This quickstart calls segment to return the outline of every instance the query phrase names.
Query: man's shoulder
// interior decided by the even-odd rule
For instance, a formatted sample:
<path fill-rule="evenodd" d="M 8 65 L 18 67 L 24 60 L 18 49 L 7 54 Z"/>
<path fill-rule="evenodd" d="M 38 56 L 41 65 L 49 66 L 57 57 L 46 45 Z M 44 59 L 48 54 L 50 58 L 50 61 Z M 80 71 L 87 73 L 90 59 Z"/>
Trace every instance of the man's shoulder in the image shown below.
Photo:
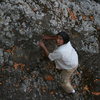
<path fill-rule="evenodd" d="M 58 50 L 63 50 L 67 48 L 68 47 L 68 43 L 64 44 L 58 47 Z"/>
<path fill-rule="evenodd" d="M 61 54 L 65 52 L 66 50 L 67 49 L 63 46 L 62 46 L 58 48 L 57 51 L 57 52 Z"/>

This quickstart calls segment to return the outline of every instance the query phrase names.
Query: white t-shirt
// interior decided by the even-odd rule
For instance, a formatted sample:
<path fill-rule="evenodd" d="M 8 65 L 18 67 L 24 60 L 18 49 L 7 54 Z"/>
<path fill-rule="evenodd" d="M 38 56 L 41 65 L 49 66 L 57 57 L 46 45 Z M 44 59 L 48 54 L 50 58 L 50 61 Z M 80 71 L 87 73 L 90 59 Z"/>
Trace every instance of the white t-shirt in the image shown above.
<path fill-rule="evenodd" d="M 60 46 L 55 50 L 54 49 L 53 53 L 49 53 L 49 55 L 48 56 L 51 61 L 55 61 L 56 67 L 56 68 L 61 69 L 71 69 L 77 67 L 78 67 L 78 55 L 74 48 L 72 46 L 70 42 L 69 42 L 65 44 Z"/>

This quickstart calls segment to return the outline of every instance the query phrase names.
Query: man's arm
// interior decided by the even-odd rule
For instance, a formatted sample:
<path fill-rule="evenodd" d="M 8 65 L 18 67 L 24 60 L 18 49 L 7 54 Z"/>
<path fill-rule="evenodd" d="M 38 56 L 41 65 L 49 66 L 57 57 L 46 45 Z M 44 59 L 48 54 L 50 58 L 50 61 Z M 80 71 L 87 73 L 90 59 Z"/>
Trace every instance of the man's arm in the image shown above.
<path fill-rule="evenodd" d="M 49 52 L 47 48 L 43 42 L 44 41 L 40 41 L 39 44 L 39 45 L 44 51 L 47 57 L 49 54 Z"/>
<path fill-rule="evenodd" d="M 52 39 L 50 40 L 56 40 L 57 36 L 55 35 L 56 36 L 50 35 L 43 35 L 43 37 L 42 38 L 46 40 Z"/>
<path fill-rule="evenodd" d="M 61 53 L 59 51 L 55 50 L 54 52 L 50 53 L 49 52 L 47 48 L 43 42 L 44 41 L 40 41 L 39 44 L 39 45 L 44 51 L 47 57 L 52 61 L 53 61 L 57 59 L 61 59 L 62 57 Z"/>

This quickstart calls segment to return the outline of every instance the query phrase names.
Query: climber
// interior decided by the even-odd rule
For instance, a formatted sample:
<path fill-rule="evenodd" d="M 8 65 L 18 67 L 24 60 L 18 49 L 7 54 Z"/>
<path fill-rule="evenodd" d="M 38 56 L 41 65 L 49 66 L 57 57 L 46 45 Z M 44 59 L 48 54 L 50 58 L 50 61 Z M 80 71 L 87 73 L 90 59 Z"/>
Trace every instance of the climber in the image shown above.
<path fill-rule="evenodd" d="M 43 41 L 40 41 L 38 45 L 43 49 L 45 53 L 51 61 L 54 61 L 57 69 L 61 70 L 60 77 L 61 75 L 60 82 L 62 87 L 67 93 L 74 94 L 75 92 L 75 91 L 71 84 L 70 79 L 71 76 L 76 69 L 77 69 L 78 65 L 78 55 L 74 48 L 72 47 L 69 36 L 66 32 L 59 32 L 58 34 L 53 36 L 45 35 L 44 34 L 43 39 L 48 40 L 48 39 L 52 39 L 56 40 L 57 45 L 57 49 L 56 49 L 51 53 L 49 53 L 49 52 Z"/>

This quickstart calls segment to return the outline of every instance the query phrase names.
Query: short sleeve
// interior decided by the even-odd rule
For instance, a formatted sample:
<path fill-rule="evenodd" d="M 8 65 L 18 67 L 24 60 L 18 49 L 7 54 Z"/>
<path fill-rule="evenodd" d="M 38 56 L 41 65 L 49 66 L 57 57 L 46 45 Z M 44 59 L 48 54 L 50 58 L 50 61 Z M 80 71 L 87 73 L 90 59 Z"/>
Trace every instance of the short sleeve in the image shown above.
<path fill-rule="evenodd" d="M 52 61 L 56 60 L 61 58 L 61 53 L 57 51 L 52 52 L 54 53 L 49 53 L 48 58 Z"/>

